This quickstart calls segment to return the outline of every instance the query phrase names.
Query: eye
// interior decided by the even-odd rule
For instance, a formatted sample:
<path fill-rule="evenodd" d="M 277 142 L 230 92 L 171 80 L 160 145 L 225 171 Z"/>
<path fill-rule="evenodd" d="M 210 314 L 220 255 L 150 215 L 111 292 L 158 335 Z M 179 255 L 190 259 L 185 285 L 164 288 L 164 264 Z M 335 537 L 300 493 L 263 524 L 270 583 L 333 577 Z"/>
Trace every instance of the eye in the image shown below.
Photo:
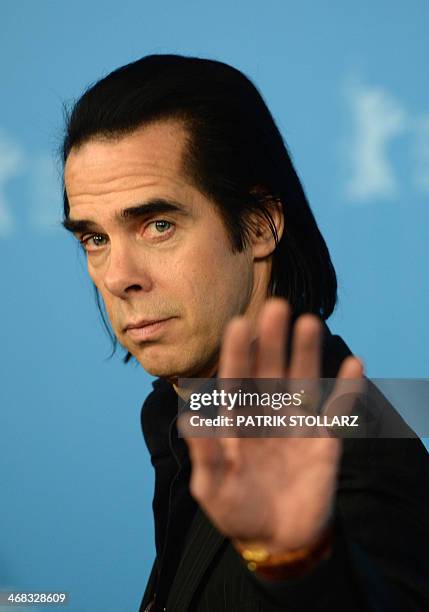
<path fill-rule="evenodd" d="M 108 240 L 107 237 L 101 234 L 92 234 L 87 236 L 83 236 L 80 240 L 80 242 L 85 250 L 88 252 L 93 252 L 97 250 L 106 245 Z"/>
<path fill-rule="evenodd" d="M 174 231 L 175 224 L 174 223 L 164 219 L 158 219 L 150 222 L 146 227 L 146 232 L 148 232 L 148 237 L 156 241 L 163 240 L 169 238 Z"/>
<path fill-rule="evenodd" d="M 159 233 L 163 233 L 167 231 L 172 227 L 172 223 L 166 220 L 157 220 L 152 222 L 150 225 L 153 225 L 157 232 Z"/>

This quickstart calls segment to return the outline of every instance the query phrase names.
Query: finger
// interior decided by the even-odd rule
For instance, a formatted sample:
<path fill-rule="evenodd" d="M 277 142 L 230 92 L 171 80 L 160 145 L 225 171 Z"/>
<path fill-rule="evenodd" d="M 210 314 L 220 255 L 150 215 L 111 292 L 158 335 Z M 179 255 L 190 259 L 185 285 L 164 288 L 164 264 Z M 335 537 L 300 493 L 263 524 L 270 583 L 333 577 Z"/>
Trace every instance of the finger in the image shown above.
<path fill-rule="evenodd" d="M 317 379 L 320 375 L 322 324 L 316 316 L 308 314 L 299 317 L 294 327 L 291 358 L 289 372 L 289 377 L 295 379 Z"/>
<path fill-rule="evenodd" d="M 364 370 L 363 363 L 357 358 L 353 356 L 349 356 L 343 362 L 338 373 L 334 389 L 325 404 L 323 413 L 330 417 L 337 416 L 345 416 L 350 415 L 357 399 L 364 391 L 365 387 Z"/>
<path fill-rule="evenodd" d="M 230 321 L 226 328 L 222 344 L 219 361 L 219 365 L 218 378 L 223 379 L 234 378 L 232 379 L 248 378 L 250 375 L 252 359 L 251 354 L 252 337 L 250 324 L 242 317 L 236 317 Z"/>
<path fill-rule="evenodd" d="M 255 362 L 254 376 L 258 378 L 283 378 L 285 375 L 286 361 L 286 341 L 290 317 L 290 308 L 288 304 L 285 300 L 278 298 L 274 298 L 267 301 L 263 309 L 259 320 L 258 329 L 258 344 Z"/>
<path fill-rule="evenodd" d="M 355 356 L 349 356 L 343 361 L 338 373 L 337 378 L 340 379 L 352 379 L 358 381 L 363 377 L 364 369 L 363 363 L 360 359 Z M 360 388 L 360 384 L 357 382 L 356 388 Z"/>
<path fill-rule="evenodd" d="M 191 483 L 190 483 L 192 495 L 199 501 L 206 502 L 215 495 L 221 486 L 224 463 L 222 449 L 218 439 L 214 438 L 197 438 L 186 438 L 186 442 L 188 446 L 192 467 Z"/>
<path fill-rule="evenodd" d="M 357 397 L 364 391 L 365 385 L 365 381 L 363 377 L 364 369 L 363 362 L 355 356 L 348 356 L 342 363 L 338 373 L 336 383 L 331 397 L 335 400 L 342 398 L 344 400 L 336 404 L 341 406 L 345 414 L 349 414 Z"/>

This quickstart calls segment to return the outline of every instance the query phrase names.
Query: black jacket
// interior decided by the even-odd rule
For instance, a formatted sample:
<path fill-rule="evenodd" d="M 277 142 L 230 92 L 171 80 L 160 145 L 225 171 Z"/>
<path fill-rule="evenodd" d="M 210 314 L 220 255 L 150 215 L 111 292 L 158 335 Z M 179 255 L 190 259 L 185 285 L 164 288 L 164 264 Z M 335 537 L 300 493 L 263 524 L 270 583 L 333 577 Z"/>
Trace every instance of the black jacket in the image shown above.
<path fill-rule="evenodd" d="M 230 542 L 217 531 L 190 495 L 188 486 L 190 471 L 189 459 L 184 441 L 178 438 L 175 423 L 177 411 L 177 397 L 172 386 L 158 378 L 142 409 L 142 427 L 155 469 L 155 493 L 153 501 L 157 555 L 140 608 L 142 612 L 156 596 L 153 610 L 209 612 L 277 612 L 281 610 L 341 612 L 367 611 L 408 612 L 429 610 L 429 462 L 428 453 L 418 438 L 349 438 L 344 440 L 335 509 L 335 536 L 332 555 L 303 578 L 280 583 L 258 580 L 246 567 Z M 340 337 L 331 335 L 326 327 L 323 354 L 323 377 L 335 378 L 342 360 L 351 353 Z"/>

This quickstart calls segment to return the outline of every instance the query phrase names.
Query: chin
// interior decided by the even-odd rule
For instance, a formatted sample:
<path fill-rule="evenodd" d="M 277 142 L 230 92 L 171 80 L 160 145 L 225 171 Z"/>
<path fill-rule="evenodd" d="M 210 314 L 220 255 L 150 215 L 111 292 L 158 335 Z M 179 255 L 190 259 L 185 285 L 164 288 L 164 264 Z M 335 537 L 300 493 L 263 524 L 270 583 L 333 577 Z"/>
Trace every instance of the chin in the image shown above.
<path fill-rule="evenodd" d="M 175 379 L 179 377 L 186 377 L 188 370 L 185 364 L 178 360 L 176 355 L 172 354 L 172 351 L 158 346 L 147 346 L 143 348 L 141 346 L 138 350 L 133 352 L 134 357 L 136 358 L 144 370 L 149 374 L 153 376 L 169 379 Z"/>
<path fill-rule="evenodd" d="M 144 344 L 137 346 L 128 349 L 133 355 L 147 373 L 153 376 L 174 380 L 178 378 L 187 378 L 210 377 L 218 356 L 217 350 L 212 351 L 208 351 L 208 341 L 203 347 L 195 341 L 187 344 L 179 343 L 170 343 L 156 342 L 149 344 Z"/>

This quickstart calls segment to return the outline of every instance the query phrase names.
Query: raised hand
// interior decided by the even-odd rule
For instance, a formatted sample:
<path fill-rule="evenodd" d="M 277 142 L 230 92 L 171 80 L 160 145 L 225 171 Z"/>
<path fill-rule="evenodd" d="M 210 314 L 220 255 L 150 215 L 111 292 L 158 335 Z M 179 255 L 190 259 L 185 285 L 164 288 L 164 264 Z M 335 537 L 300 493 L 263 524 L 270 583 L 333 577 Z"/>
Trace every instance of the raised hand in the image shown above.
<path fill-rule="evenodd" d="M 187 437 L 192 464 L 191 492 L 215 525 L 239 547 L 253 544 L 264 548 L 274 554 L 312 546 L 326 529 L 331 519 L 341 450 L 341 440 L 335 437 L 320 437 L 246 438 L 232 437 L 218 438 Z M 285 364 L 285 346 L 290 319 L 290 310 L 287 301 L 274 297 L 265 303 L 258 322 L 256 350 L 253 340 L 252 329 L 245 317 L 234 318 L 227 327 L 221 349 L 218 378 L 267 378 L 316 379 L 320 377 L 322 324 L 315 315 L 302 315 L 295 323 L 289 367 Z M 359 379 L 363 376 L 362 364 L 356 357 L 347 357 L 342 364 L 337 379 Z"/>

